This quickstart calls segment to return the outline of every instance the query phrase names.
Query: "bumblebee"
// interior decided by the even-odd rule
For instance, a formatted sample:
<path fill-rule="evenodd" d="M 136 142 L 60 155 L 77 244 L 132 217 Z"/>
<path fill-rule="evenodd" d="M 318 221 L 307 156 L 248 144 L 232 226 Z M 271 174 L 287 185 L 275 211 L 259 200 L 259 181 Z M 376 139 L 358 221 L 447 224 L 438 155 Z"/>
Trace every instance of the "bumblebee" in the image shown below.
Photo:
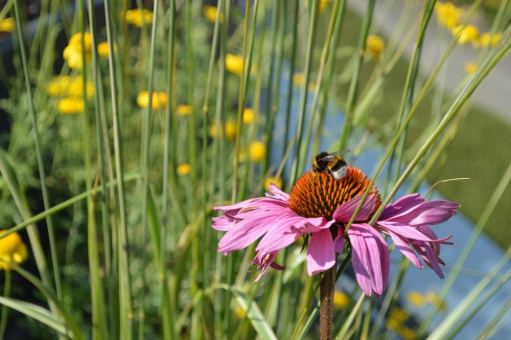
<path fill-rule="evenodd" d="M 334 179 L 338 180 L 346 176 L 348 170 L 348 166 L 345 160 L 339 155 L 349 152 L 349 150 L 337 151 L 339 152 L 329 153 L 324 151 L 320 153 L 314 158 L 313 165 L 313 170 L 316 172 L 323 172 L 328 174 L 334 178 Z"/>

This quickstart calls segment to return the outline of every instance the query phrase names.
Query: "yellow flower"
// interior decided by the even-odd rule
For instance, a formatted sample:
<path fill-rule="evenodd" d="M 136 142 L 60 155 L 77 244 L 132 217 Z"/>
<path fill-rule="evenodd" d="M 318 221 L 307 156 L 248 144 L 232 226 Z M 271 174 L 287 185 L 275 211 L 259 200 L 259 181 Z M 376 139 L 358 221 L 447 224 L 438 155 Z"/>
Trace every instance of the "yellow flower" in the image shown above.
<path fill-rule="evenodd" d="M 459 25 L 460 20 L 464 13 L 464 10 L 457 7 L 450 2 L 440 3 L 442 2 L 437 2 L 435 6 L 435 10 L 439 24 L 449 29 L 453 29 Z"/>
<path fill-rule="evenodd" d="M 259 141 L 255 141 L 250 144 L 249 151 L 250 159 L 255 162 L 260 162 L 264 159 L 265 153 L 265 144 Z"/>
<path fill-rule="evenodd" d="M 415 332 L 411 329 L 405 326 L 401 326 L 399 327 L 398 327 L 397 331 L 402 338 L 406 340 L 412 340 L 417 339 L 417 336 Z"/>
<path fill-rule="evenodd" d="M 440 297 L 433 292 L 431 292 L 431 291 L 427 293 L 425 298 L 426 298 L 427 301 L 432 304 L 436 304 L 439 303 L 439 309 L 442 313 L 443 312 L 445 311 L 447 307 L 445 303 L 445 301 L 441 300 Z"/>
<path fill-rule="evenodd" d="M 236 310 L 236 315 L 239 319 L 243 319 L 246 315 L 246 311 L 243 307 L 239 306 L 238 307 Z"/>
<path fill-rule="evenodd" d="M 462 45 L 465 44 L 469 43 L 473 43 L 475 47 L 477 47 L 479 42 L 479 31 L 477 27 L 473 25 L 468 25 L 464 27 L 460 26 L 456 27 L 452 30 L 452 34 L 455 35 L 460 34 L 458 39 L 458 43 Z"/>
<path fill-rule="evenodd" d="M 225 66 L 227 71 L 240 76 L 243 70 L 243 57 L 239 55 L 233 55 L 228 53 L 225 58 Z"/>
<path fill-rule="evenodd" d="M 299 86 L 301 86 L 303 85 L 305 80 L 305 76 L 303 74 L 299 73 L 295 74 L 293 74 L 292 79 L 293 83 L 294 83 Z"/>
<path fill-rule="evenodd" d="M 80 69 L 83 67 L 82 56 L 82 33 L 76 33 L 70 38 L 68 45 L 63 52 L 63 57 L 67 62 L 70 68 L 75 69 Z M 92 57 L 91 55 L 92 43 L 92 38 L 90 33 L 86 32 L 83 38 L 83 41 L 85 49 L 85 60 L 90 61 Z"/>
<path fill-rule="evenodd" d="M 271 183 L 275 184 L 278 188 L 282 188 L 282 178 L 274 176 L 270 176 L 265 178 L 265 189 L 268 190 L 270 186 Z M 334 305 L 335 303 L 335 294 L 334 296 Z"/>
<path fill-rule="evenodd" d="M 320 0 L 319 5 L 319 9 L 322 13 L 325 10 L 329 2 L 333 1 L 331 0 Z M 305 7 L 308 8 L 309 6 L 309 0 L 305 0 Z"/>
<path fill-rule="evenodd" d="M 126 11 L 126 23 L 131 24 L 140 28 L 143 24 L 147 25 L 152 23 L 153 19 L 153 13 L 145 8 L 142 12 L 140 9 L 135 9 L 131 10 Z"/>
<path fill-rule="evenodd" d="M 7 32 L 9 33 L 14 31 L 15 27 L 15 22 L 14 18 L 5 18 L 1 20 L 0 21 L 0 32 Z"/>
<path fill-rule="evenodd" d="M 154 110 L 165 107 L 167 102 L 167 95 L 163 92 L 153 92 L 152 97 L 152 107 Z M 137 103 L 139 106 L 143 108 L 147 108 L 149 104 L 149 96 L 148 91 L 143 91 L 138 94 L 137 99 Z"/>
<path fill-rule="evenodd" d="M 408 312 L 398 307 L 394 307 L 390 313 L 389 318 L 401 323 L 407 320 L 410 316 Z"/>
<path fill-rule="evenodd" d="M 57 77 L 54 77 L 49 83 L 47 87 L 47 94 L 53 97 L 60 96 L 67 93 L 71 79 L 69 76 L 61 76 Z"/>
<path fill-rule="evenodd" d="M 53 78 L 50 82 L 47 87 L 47 92 L 50 96 L 54 97 L 61 96 L 67 96 L 77 98 L 81 98 L 83 95 L 83 81 L 82 77 L 72 78 L 68 76 L 59 76 Z M 87 93 L 87 97 L 90 98 L 94 95 L 94 85 L 92 81 L 87 81 L 86 87 Z"/>
<path fill-rule="evenodd" d="M 72 98 L 64 98 L 59 101 L 58 106 L 58 110 L 60 113 L 67 114 L 74 114 L 78 113 L 83 112 L 84 108 L 84 103 L 82 99 Z"/>
<path fill-rule="evenodd" d="M 334 307 L 339 308 L 337 309 L 342 309 L 347 306 L 349 302 L 349 298 L 344 292 L 340 291 L 335 291 L 334 294 L 334 299 L 333 304 L 334 302 Z"/>
<path fill-rule="evenodd" d="M 231 141 L 235 139 L 236 138 L 237 128 L 236 123 L 233 121 L 228 121 L 225 123 L 226 139 L 230 141 Z"/>
<path fill-rule="evenodd" d="M 28 257 L 28 252 L 27 247 L 23 241 L 18 233 L 14 232 L 1 239 L 0 240 L 0 270 L 12 270 L 11 266 L 7 262 L 13 263 L 18 265 L 25 261 Z M 4 234 L 8 230 L 1 230 L 0 235 Z"/>
<path fill-rule="evenodd" d="M 190 115 L 192 111 L 192 106 L 190 105 L 179 105 L 176 110 L 178 115 L 185 116 Z"/>
<path fill-rule="evenodd" d="M 204 7 L 203 5 L 203 13 L 206 19 L 209 21 L 214 23 L 216 20 L 217 15 L 218 11 L 217 7 L 209 5 L 205 5 Z M 220 15 L 220 21 L 222 24 L 224 20 L 224 16 L 222 12 Z"/>
<path fill-rule="evenodd" d="M 366 40 L 366 51 L 370 53 L 371 57 L 376 60 L 379 60 L 383 52 L 385 47 L 385 43 L 381 37 L 377 35 L 369 35 Z"/>
<path fill-rule="evenodd" d="M 407 296 L 408 301 L 417 306 L 421 308 L 425 306 L 426 304 L 426 300 L 424 296 L 420 293 L 415 291 L 412 291 L 408 293 Z"/>
<path fill-rule="evenodd" d="M 104 57 L 108 57 L 109 55 L 109 43 L 107 42 L 103 42 L 97 45 L 99 46 L 97 47 L 99 56 Z M 115 51 L 115 46 L 114 49 Z"/>
<path fill-rule="evenodd" d="M 234 140 L 236 136 L 237 127 L 235 122 L 230 120 L 225 123 L 226 139 L 230 141 Z M 216 125 L 214 122 L 210 128 L 209 133 L 209 134 L 212 138 L 216 138 L 217 136 Z M 220 125 L 220 136 L 224 135 L 223 134 L 223 129 Z"/>
<path fill-rule="evenodd" d="M 481 47 L 485 47 L 489 46 L 492 47 L 496 45 L 500 40 L 502 36 L 501 34 L 496 34 L 492 36 L 490 32 L 487 32 L 480 36 L 479 43 Z"/>
<path fill-rule="evenodd" d="M 466 73 L 470 75 L 474 74 L 477 70 L 477 64 L 473 62 L 466 62 L 464 65 L 464 69 Z"/>
<path fill-rule="evenodd" d="M 191 172 L 191 168 L 190 164 L 186 163 L 182 163 L 184 164 L 180 164 L 177 168 L 177 170 L 176 170 L 178 175 L 183 176 L 187 175 Z"/>
<path fill-rule="evenodd" d="M 244 124 L 250 124 L 253 120 L 253 109 L 251 108 L 245 108 L 243 115 L 243 120 Z"/>
<path fill-rule="evenodd" d="M 69 84 L 69 88 L 67 90 L 67 95 L 71 97 L 81 98 L 83 95 L 83 81 L 82 77 L 77 77 L 72 80 Z M 86 94 L 88 98 L 91 98 L 94 94 L 95 88 L 94 90 L 94 85 L 92 81 L 87 81 L 86 86 Z"/>

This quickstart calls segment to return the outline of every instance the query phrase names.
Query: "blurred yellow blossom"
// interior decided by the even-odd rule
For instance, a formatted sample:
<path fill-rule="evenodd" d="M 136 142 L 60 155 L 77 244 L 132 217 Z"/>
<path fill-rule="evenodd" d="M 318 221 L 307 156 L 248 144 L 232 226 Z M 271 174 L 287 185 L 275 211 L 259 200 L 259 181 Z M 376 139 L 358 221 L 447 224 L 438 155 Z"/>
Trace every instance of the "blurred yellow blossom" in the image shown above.
<path fill-rule="evenodd" d="M 225 123 L 226 139 L 230 141 L 231 141 L 235 139 L 237 130 L 236 123 L 233 121 L 229 120 Z M 217 136 L 216 125 L 214 122 L 210 128 L 209 133 L 209 134 L 212 138 L 216 138 Z M 220 127 L 220 136 L 224 135 L 223 134 L 223 130 L 221 126 Z"/>
<path fill-rule="evenodd" d="M 51 97 L 66 96 L 80 98 L 83 96 L 83 79 L 81 76 L 79 77 L 72 78 L 68 76 L 58 76 L 52 78 L 47 87 L 47 92 Z M 94 85 L 92 81 L 87 81 L 86 88 L 87 97 L 90 98 L 94 95 Z"/>
<path fill-rule="evenodd" d="M 178 115 L 185 116 L 190 115 L 192 111 L 192 106 L 190 105 L 178 105 L 178 106 L 176 110 Z"/>
<path fill-rule="evenodd" d="M 269 176 L 265 178 L 265 189 L 268 190 L 270 186 L 271 183 L 275 184 L 278 188 L 282 188 L 282 178 L 274 176 Z M 335 303 L 335 295 L 334 297 L 334 305 Z"/>
<path fill-rule="evenodd" d="M 259 141 L 255 141 L 250 144 L 249 151 L 250 159 L 255 162 L 260 162 L 264 159 L 265 155 L 265 144 Z"/>
<path fill-rule="evenodd" d="M 5 18 L 0 20 L 0 32 L 13 32 L 15 28 L 15 22 L 14 18 Z"/>
<path fill-rule="evenodd" d="M 333 1 L 331 0 L 320 0 L 319 3 L 319 9 L 322 13 L 325 10 L 328 4 L 329 3 Z M 309 8 L 309 0 L 305 0 L 305 8 Z"/>
<path fill-rule="evenodd" d="M 18 265 L 24 262 L 28 257 L 28 252 L 26 244 L 22 240 L 18 233 L 14 232 L 1 239 L 0 240 L 0 270 L 4 270 L 8 271 L 13 269 L 7 262 L 13 263 Z M 1 230 L 0 235 L 4 234 L 8 230 Z"/>
<path fill-rule="evenodd" d="M 74 114 L 78 113 L 83 112 L 84 108 L 84 102 L 82 99 L 74 98 L 64 98 L 59 101 L 58 106 L 58 110 L 60 113 L 67 114 Z"/>
<path fill-rule="evenodd" d="M 127 23 L 135 26 L 141 28 L 143 24 L 147 25 L 152 23 L 153 19 L 153 13 L 150 11 L 146 9 L 142 10 L 138 9 L 134 9 L 132 10 L 127 10 L 125 18 Z"/>
<path fill-rule="evenodd" d="M 421 308 L 425 306 L 427 302 L 425 297 L 420 293 L 416 291 L 410 291 L 407 295 L 407 297 L 408 301 L 417 306 Z"/>
<path fill-rule="evenodd" d="M 240 76 L 243 70 L 243 57 L 239 55 L 233 55 L 228 53 L 225 58 L 225 66 L 227 71 Z"/>
<path fill-rule="evenodd" d="M 464 65 L 464 69 L 466 73 L 470 75 L 474 74 L 477 70 L 477 64 L 473 62 L 466 62 Z"/>
<path fill-rule="evenodd" d="M 67 62 L 70 68 L 75 69 L 80 69 L 83 67 L 82 52 L 82 33 L 76 33 L 70 38 L 68 45 L 63 52 L 63 57 Z M 89 62 L 92 58 L 91 54 L 92 44 L 92 38 L 90 33 L 86 32 L 83 38 L 83 42 L 85 50 L 85 60 Z"/>
<path fill-rule="evenodd" d="M 445 301 L 441 300 L 439 296 L 435 293 L 430 291 L 430 292 L 427 293 L 425 297 L 428 303 L 429 302 L 431 304 L 435 304 L 439 303 L 439 310 L 444 313 L 447 307 L 445 303 Z"/>
<path fill-rule="evenodd" d="M 334 302 L 333 300 L 334 307 L 336 307 L 338 309 L 342 309 L 347 306 L 349 302 L 349 298 L 344 292 L 340 291 L 335 291 L 334 294 Z"/>
<path fill-rule="evenodd" d="M 98 55 L 102 57 L 108 57 L 109 55 L 109 43 L 107 42 L 103 42 L 98 44 Z M 114 49 L 115 50 L 116 50 L 115 46 Z"/>
<path fill-rule="evenodd" d="M 243 120 L 244 124 L 248 124 L 252 123 L 253 119 L 253 109 L 251 108 L 245 108 L 243 115 Z"/>
<path fill-rule="evenodd" d="M 496 45 L 500 40 L 502 36 L 501 34 L 495 34 L 492 36 L 490 32 L 487 32 L 480 36 L 479 43 L 481 47 L 488 47 L 488 46 L 492 47 Z"/>
<path fill-rule="evenodd" d="M 440 2 L 436 2 L 435 7 L 435 12 L 437 16 L 437 19 L 440 25 L 445 27 L 449 29 L 454 29 L 459 24 L 460 20 L 464 13 L 464 10 L 455 6 L 453 3 L 449 2 L 442 3 Z"/>
<path fill-rule="evenodd" d="M 236 310 L 236 315 L 239 319 L 243 319 L 246 315 L 246 311 L 243 307 L 239 306 L 238 307 Z"/>
<path fill-rule="evenodd" d="M 152 108 L 156 110 L 156 109 L 163 108 L 166 106 L 167 101 L 167 97 L 166 93 L 162 92 L 153 92 L 152 97 Z M 142 91 L 138 94 L 137 99 L 137 104 L 141 107 L 146 109 L 149 105 L 149 96 L 148 91 Z"/>
<path fill-rule="evenodd" d="M 402 322 L 406 321 L 410 316 L 409 313 L 405 310 L 398 307 L 394 307 L 390 313 L 389 318 L 389 319 L 393 319 L 397 321 Z"/>
<path fill-rule="evenodd" d="M 68 93 L 67 92 L 71 79 L 69 76 L 60 76 L 56 77 L 53 77 L 51 81 L 48 83 L 47 87 L 47 91 L 48 95 L 54 97 L 63 95 Z"/>
<path fill-rule="evenodd" d="M 191 171 L 191 165 L 187 163 L 183 163 L 178 166 L 176 171 L 178 175 L 183 176 L 188 175 Z"/>
<path fill-rule="evenodd" d="M 369 35 L 366 40 L 366 51 L 370 54 L 373 59 L 378 60 L 380 59 L 381 55 L 383 52 L 385 47 L 385 43 L 381 37 L 377 35 Z"/>
<path fill-rule="evenodd" d="M 295 73 L 297 74 L 293 74 L 292 79 L 293 83 L 294 83 L 299 86 L 301 86 L 303 85 L 305 80 L 305 76 L 304 75 L 300 73 Z"/>
<path fill-rule="evenodd" d="M 469 43 L 473 43 L 475 48 L 476 47 L 477 47 L 479 43 L 479 31 L 477 27 L 473 25 L 468 25 L 464 27 L 462 26 L 455 27 L 452 31 L 452 34 L 455 35 L 460 34 L 458 39 L 458 43 L 462 45 L 465 44 Z"/>
<path fill-rule="evenodd" d="M 216 20 L 217 15 L 218 11 L 217 7 L 209 5 L 205 5 L 204 7 L 203 5 L 203 13 L 206 19 L 209 21 L 214 23 Z M 224 20 L 224 16 L 222 12 L 220 15 L 220 21 L 222 24 Z"/>

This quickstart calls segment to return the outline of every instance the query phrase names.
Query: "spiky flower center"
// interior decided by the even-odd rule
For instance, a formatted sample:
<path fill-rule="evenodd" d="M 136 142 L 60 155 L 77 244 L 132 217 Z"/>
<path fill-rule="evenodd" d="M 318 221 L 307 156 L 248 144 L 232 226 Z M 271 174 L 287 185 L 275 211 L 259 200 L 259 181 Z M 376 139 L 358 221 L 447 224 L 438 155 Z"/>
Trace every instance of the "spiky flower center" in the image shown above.
<path fill-rule="evenodd" d="M 364 173 L 360 169 L 349 166 L 347 175 L 341 179 L 337 180 L 328 174 L 311 171 L 307 172 L 296 182 L 291 191 L 289 201 L 289 207 L 302 217 L 323 217 L 328 220 L 331 220 L 334 212 L 340 205 L 357 197 L 363 194 L 369 185 L 370 181 Z M 381 203 L 381 199 L 375 186 L 373 185 L 369 192 L 377 196 L 375 206 L 373 213 L 377 210 Z"/>

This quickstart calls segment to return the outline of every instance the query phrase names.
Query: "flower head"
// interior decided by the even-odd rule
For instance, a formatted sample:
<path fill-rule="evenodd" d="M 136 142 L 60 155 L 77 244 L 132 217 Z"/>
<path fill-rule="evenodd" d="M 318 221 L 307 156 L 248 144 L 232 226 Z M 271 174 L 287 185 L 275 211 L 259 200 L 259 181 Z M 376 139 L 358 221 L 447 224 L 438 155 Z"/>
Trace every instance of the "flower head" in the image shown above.
<path fill-rule="evenodd" d="M 477 70 L 477 64 L 473 62 L 467 62 L 465 63 L 464 64 L 464 69 L 466 73 L 470 75 L 474 74 Z"/>
<path fill-rule="evenodd" d="M 18 233 L 14 232 L 6 236 L 0 240 L 0 270 L 13 270 L 9 263 L 13 263 L 18 265 L 25 261 L 28 257 L 28 252 L 26 244 L 22 240 Z M 0 235 L 4 234 L 7 231 L 5 230 L 0 231 Z"/>
<path fill-rule="evenodd" d="M 193 109 L 191 105 L 179 105 L 176 110 L 177 114 L 181 116 L 185 116 L 190 115 Z"/>
<path fill-rule="evenodd" d="M 333 301 L 334 307 L 336 307 L 338 309 L 342 309 L 348 305 L 350 299 L 349 298 L 344 292 L 340 291 L 335 291 L 334 293 L 334 297 Z"/>
<path fill-rule="evenodd" d="M 92 36 L 87 32 L 83 35 L 83 39 L 81 33 L 77 33 L 72 36 L 69 41 L 68 46 L 64 49 L 63 53 L 63 57 L 67 62 L 70 68 L 75 69 L 80 69 L 83 67 L 82 48 L 82 39 L 85 53 L 85 59 L 88 63 L 92 58 L 91 52 L 92 50 Z"/>
<path fill-rule="evenodd" d="M 439 24 L 449 29 L 452 29 L 459 25 L 460 20 L 464 13 L 464 10 L 455 6 L 455 5 L 450 2 L 446 2 L 444 3 L 440 2 L 436 2 L 435 7 L 435 11 Z"/>
<path fill-rule="evenodd" d="M 59 101 L 58 106 L 58 110 L 60 113 L 67 114 L 76 114 L 84 111 L 84 102 L 82 99 L 74 98 L 64 98 Z"/>
<path fill-rule="evenodd" d="M 214 208 L 224 212 L 223 216 L 214 218 L 213 228 L 220 231 L 228 231 L 219 242 L 218 251 L 226 254 L 246 247 L 262 237 L 256 248 L 257 254 L 253 262 L 261 271 L 256 281 L 271 267 L 278 269 L 284 268 L 274 262 L 278 251 L 292 244 L 302 235 L 307 241 L 307 269 L 310 276 L 332 268 L 336 263 L 336 253 L 342 253 L 346 247 L 352 250 L 352 261 L 357 280 L 365 294 L 369 296 L 374 292 L 378 295 L 382 294 L 388 280 L 389 270 L 389 254 L 387 244 L 380 233 L 388 234 L 395 243 L 397 248 L 419 268 L 423 268 L 416 251 L 426 264 L 431 267 L 442 277 L 439 264 L 443 264 L 439 257 L 441 244 L 448 244 L 447 238 L 439 239 L 427 225 L 441 223 L 453 216 L 459 205 L 448 201 L 425 201 L 418 194 L 408 195 L 387 206 L 374 225 L 369 225 L 369 220 L 376 212 L 382 201 L 375 186 L 369 187 L 369 193 L 355 217 L 351 227 L 347 230 L 347 225 L 362 199 L 364 193 L 371 183 L 362 171 L 349 165 L 346 176 L 337 180 L 328 174 L 312 171 L 305 173 L 295 184 L 288 195 L 272 184 L 266 197 L 250 199 L 233 205 Z"/>
<path fill-rule="evenodd" d="M 183 176 L 187 175 L 191 172 L 191 168 L 190 164 L 186 163 L 182 163 L 184 164 L 180 164 L 177 168 L 176 171 L 178 175 Z"/>
<path fill-rule="evenodd" d="M 146 9 L 141 10 L 139 9 L 134 9 L 132 10 L 127 10 L 125 18 L 127 23 L 135 26 L 140 28 L 144 25 L 147 25 L 152 23 L 153 19 L 153 13 L 150 11 Z"/>
<path fill-rule="evenodd" d="M 217 7 L 209 5 L 205 5 L 204 7 L 203 5 L 203 13 L 206 19 L 210 22 L 214 23 L 216 20 L 217 15 L 218 11 Z M 220 23 L 223 23 L 224 19 L 224 16 L 222 12 L 220 15 Z"/>
<path fill-rule="evenodd" d="M 14 31 L 15 27 L 15 22 L 14 18 L 4 18 L 0 20 L 0 32 L 7 32 L 9 33 Z"/>
<path fill-rule="evenodd" d="M 465 27 L 459 26 L 455 27 L 452 31 L 453 35 L 455 35 L 459 34 L 458 42 L 461 46 L 462 45 L 470 43 L 473 43 L 474 47 L 478 47 L 479 41 L 479 31 L 477 27 L 473 25 L 466 25 Z"/>
<path fill-rule="evenodd" d="M 162 92 L 153 92 L 152 95 L 152 108 L 155 110 L 165 107 L 167 102 L 167 97 L 166 93 Z M 138 94 L 137 99 L 137 104 L 141 107 L 146 109 L 149 105 L 149 96 L 148 91 L 142 91 Z"/>
<path fill-rule="evenodd" d="M 237 75 L 240 76 L 243 71 L 243 57 L 239 55 L 233 55 L 228 53 L 225 57 L 225 66 L 227 71 Z"/>
<path fill-rule="evenodd" d="M 251 143 L 249 147 L 249 151 L 250 159 L 255 162 L 260 162 L 264 159 L 266 150 L 265 144 L 259 141 L 255 141 Z"/>
<path fill-rule="evenodd" d="M 251 108 L 245 108 L 243 114 L 243 122 L 244 124 L 248 124 L 252 123 L 254 115 L 253 113 L 253 109 Z"/>
<path fill-rule="evenodd" d="M 68 76 L 60 76 L 52 78 L 47 87 L 47 93 L 52 97 L 69 96 L 67 97 L 79 98 L 83 97 L 83 78 L 81 77 L 72 78 Z M 91 98 L 94 94 L 95 89 L 92 81 L 87 81 L 86 86 L 86 93 L 88 98 Z"/>
<path fill-rule="evenodd" d="M 99 43 L 97 48 L 98 52 L 98 55 L 102 57 L 108 57 L 110 49 L 109 44 L 108 42 L 101 42 L 103 43 Z M 115 43 L 114 45 L 114 49 L 115 53 L 117 51 L 117 47 Z"/>
<path fill-rule="evenodd" d="M 225 124 L 225 136 L 228 141 L 231 141 L 235 139 L 236 135 L 237 127 L 235 122 L 231 120 L 227 120 Z M 209 131 L 209 135 L 214 138 L 218 137 L 217 136 L 216 124 L 213 124 L 210 129 Z M 224 135 L 223 134 L 223 130 L 224 130 L 221 126 L 220 129 L 220 136 Z"/>
<path fill-rule="evenodd" d="M 490 32 L 489 32 L 482 34 L 479 39 L 479 45 L 484 48 L 490 46 L 490 47 L 494 47 L 500 40 L 502 36 L 501 34 L 495 34 L 492 36 Z"/>
<path fill-rule="evenodd" d="M 381 37 L 377 35 L 369 35 L 366 40 L 366 51 L 372 56 L 370 57 L 376 60 L 379 60 L 383 52 L 385 47 L 385 43 Z"/>

